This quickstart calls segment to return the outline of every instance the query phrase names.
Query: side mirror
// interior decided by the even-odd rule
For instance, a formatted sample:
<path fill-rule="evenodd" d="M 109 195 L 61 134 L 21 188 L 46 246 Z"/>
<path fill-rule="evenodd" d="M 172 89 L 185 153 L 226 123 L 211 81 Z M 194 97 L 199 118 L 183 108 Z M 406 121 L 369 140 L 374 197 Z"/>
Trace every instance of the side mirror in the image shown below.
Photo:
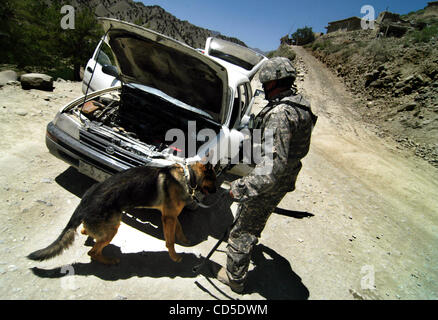
<path fill-rule="evenodd" d="M 109 75 L 114 77 L 117 78 L 119 77 L 119 72 L 116 66 L 112 65 L 104 65 L 102 68 L 102 72 Z"/>
<path fill-rule="evenodd" d="M 261 95 L 265 95 L 265 92 L 263 90 L 257 89 L 256 90 L 254 94 L 254 97 Z"/>

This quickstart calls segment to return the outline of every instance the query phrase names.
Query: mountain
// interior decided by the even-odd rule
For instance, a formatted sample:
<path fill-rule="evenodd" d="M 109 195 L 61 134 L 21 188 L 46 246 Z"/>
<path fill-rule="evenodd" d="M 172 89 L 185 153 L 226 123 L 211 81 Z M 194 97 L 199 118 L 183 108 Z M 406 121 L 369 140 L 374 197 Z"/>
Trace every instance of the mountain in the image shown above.
<path fill-rule="evenodd" d="M 258 48 L 250 48 L 253 50 L 261 54 L 266 56 L 267 54 L 268 53 Z"/>
<path fill-rule="evenodd" d="M 199 27 L 192 24 L 187 21 L 183 21 L 177 18 L 160 7 L 156 5 L 152 6 L 146 6 L 140 2 L 135 2 L 131 0 L 71 0 L 63 2 L 71 5 L 77 9 L 88 8 L 92 10 L 96 16 L 103 17 L 108 17 L 117 19 L 140 25 L 171 37 L 177 40 L 185 43 L 195 48 L 204 48 L 206 39 L 213 36 L 227 40 L 241 45 L 246 47 L 246 44 L 237 38 L 221 35 L 218 31 L 214 31 Z"/>

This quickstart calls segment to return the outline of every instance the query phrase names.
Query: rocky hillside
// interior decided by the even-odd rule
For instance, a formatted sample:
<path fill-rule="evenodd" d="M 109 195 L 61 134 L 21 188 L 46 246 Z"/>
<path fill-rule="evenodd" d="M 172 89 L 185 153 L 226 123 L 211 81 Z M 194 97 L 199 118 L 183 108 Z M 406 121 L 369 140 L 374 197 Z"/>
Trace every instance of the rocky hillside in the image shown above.
<path fill-rule="evenodd" d="M 179 20 L 174 16 L 158 6 L 146 6 L 140 2 L 135 2 L 131 0 L 71 0 L 67 2 L 76 8 L 82 8 L 87 7 L 93 10 L 96 15 L 100 17 L 109 17 L 114 18 L 144 26 L 153 30 L 169 36 L 175 39 L 183 42 L 195 48 L 204 48 L 206 39 L 209 37 L 214 36 L 246 46 L 243 42 L 236 38 L 221 35 L 219 32 L 206 29 L 196 26 L 186 21 Z"/>
<path fill-rule="evenodd" d="M 405 147 L 413 148 L 416 154 L 438 167 L 438 10 L 429 8 L 400 17 L 402 21 L 397 23 L 398 27 L 406 25 L 407 32 L 402 36 L 397 37 L 385 36 L 383 32 L 387 30 L 382 28 L 374 30 L 340 31 L 326 34 L 307 47 L 313 54 L 335 72 L 355 95 L 362 98 L 363 103 L 356 106 L 362 112 L 364 119 L 381 127 L 382 133 L 393 137 Z"/>

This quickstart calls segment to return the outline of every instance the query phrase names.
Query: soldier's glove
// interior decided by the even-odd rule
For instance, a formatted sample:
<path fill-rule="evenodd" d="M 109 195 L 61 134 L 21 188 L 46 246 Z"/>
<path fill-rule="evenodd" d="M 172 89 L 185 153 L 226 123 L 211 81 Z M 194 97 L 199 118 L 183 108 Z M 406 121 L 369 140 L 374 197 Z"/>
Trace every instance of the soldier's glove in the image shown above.
<path fill-rule="evenodd" d="M 225 185 L 226 188 L 223 193 L 222 196 L 223 197 L 231 202 L 241 202 L 241 200 L 235 197 L 235 196 L 232 192 L 230 183 Z"/>
<path fill-rule="evenodd" d="M 231 200 L 231 201 L 240 203 L 245 201 L 241 200 L 243 199 L 236 198 L 234 194 L 233 194 L 231 190 L 230 189 L 228 193 L 227 191 L 228 195 L 228 196 Z"/>

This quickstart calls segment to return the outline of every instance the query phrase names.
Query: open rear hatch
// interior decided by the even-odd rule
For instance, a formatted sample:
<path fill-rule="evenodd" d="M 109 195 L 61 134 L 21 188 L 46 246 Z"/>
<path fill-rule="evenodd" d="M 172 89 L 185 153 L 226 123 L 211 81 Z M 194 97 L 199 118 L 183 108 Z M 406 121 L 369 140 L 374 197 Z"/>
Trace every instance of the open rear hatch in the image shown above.
<path fill-rule="evenodd" d="M 239 68 L 239 71 L 245 75 L 251 80 L 256 73 L 267 58 L 261 54 L 251 49 L 222 39 L 210 37 L 206 40 L 205 54 L 208 56 L 220 59 Z"/>

